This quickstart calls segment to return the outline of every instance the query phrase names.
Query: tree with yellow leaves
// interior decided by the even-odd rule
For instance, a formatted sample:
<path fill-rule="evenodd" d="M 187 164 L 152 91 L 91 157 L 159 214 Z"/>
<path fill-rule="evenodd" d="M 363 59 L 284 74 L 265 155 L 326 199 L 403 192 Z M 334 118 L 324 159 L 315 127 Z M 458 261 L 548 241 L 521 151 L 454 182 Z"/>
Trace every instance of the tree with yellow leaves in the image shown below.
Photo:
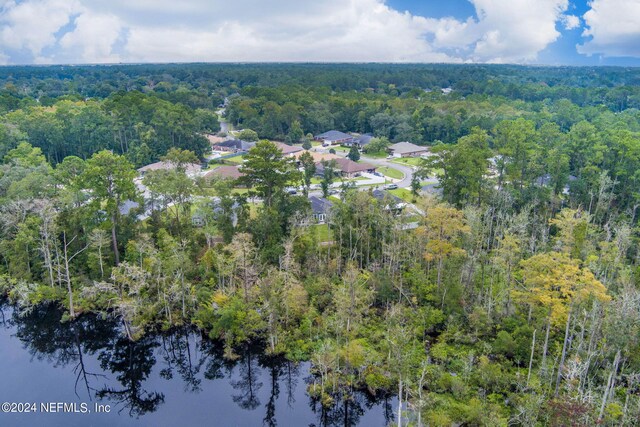
<path fill-rule="evenodd" d="M 556 383 L 556 395 L 557 395 L 566 352 L 572 310 L 574 306 L 593 298 L 605 303 L 611 299 L 605 287 L 593 274 L 589 269 L 582 266 L 580 261 L 572 258 L 567 253 L 551 252 L 535 255 L 520 262 L 522 282 L 522 288 L 513 291 L 513 296 L 515 300 L 527 303 L 530 307 L 537 306 L 545 308 L 548 314 L 545 341 L 543 349 L 542 367 L 545 365 L 549 334 L 551 324 L 559 325 L 565 322 L 565 334 Z"/>
<path fill-rule="evenodd" d="M 419 234 L 423 235 L 428 239 L 425 249 L 424 257 L 428 262 L 437 261 L 437 281 L 438 289 L 440 289 L 442 278 L 443 263 L 446 259 L 466 254 L 465 250 L 457 246 L 456 243 L 461 236 L 470 231 L 469 227 L 466 223 L 463 212 L 457 209 L 443 204 L 439 204 L 427 211 L 425 219 L 425 225 L 417 230 Z"/>

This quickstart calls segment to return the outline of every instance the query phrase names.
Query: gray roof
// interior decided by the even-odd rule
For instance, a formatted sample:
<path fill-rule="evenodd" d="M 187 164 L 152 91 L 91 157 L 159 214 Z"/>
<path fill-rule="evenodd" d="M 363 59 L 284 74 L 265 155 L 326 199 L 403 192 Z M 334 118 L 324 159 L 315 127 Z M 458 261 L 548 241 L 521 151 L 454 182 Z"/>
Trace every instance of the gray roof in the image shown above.
<path fill-rule="evenodd" d="M 366 145 L 370 143 L 373 136 L 369 134 L 364 134 L 357 137 L 357 141 L 360 146 L 362 146 Z"/>
<path fill-rule="evenodd" d="M 312 212 L 315 214 L 326 214 L 333 207 L 333 203 L 327 199 L 314 196 L 310 196 L 309 201 L 311 205 Z"/>
<path fill-rule="evenodd" d="M 235 139 L 230 139 L 213 145 L 216 147 L 221 147 L 240 150 L 247 151 L 255 145 L 255 142 L 249 142 L 241 140 Z"/>
<path fill-rule="evenodd" d="M 332 130 L 315 136 L 316 139 L 321 139 L 329 141 L 339 141 L 352 139 L 354 138 L 350 135 L 336 130 Z"/>
<path fill-rule="evenodd" d="M 403 203 L 405 202 L 400 198 L 384 190 L 376 189 L 372 191 L 372 196 L 378 200 L 380 201 L 389 200 L 390 200 L 398 204 Z"/>
<path fill-rule="evenodd" d="M 139 203 L 131 200 L 127 200 L 123 202 L 122 202 L 119 207 L 119 211 L 121 215 L 128 215 L 131 211 L 131 210 L 135 209 L 139 207 Z"/>
<path fill-rule="evenodd" d="M 406 153 L 423 152 L 429 151 L 429 147 L 420 146 L 413 144 L 409 142 L 400 142 L 390 146 L 389 149 L 396 153 L 396 152 L 402 154 Z"/>
<path fill-rule="evenodd" d="M 161 161 L 154 163 L 150 164 L 137 169 L 139 173 L 145 173 L 149 171 L 160 170 L 172 170 L 176 169 L 176 164 L 169 162 Z M 202 169 L 201 164 L 197 163 L 189 163 L 184 166 L 187 174 L 194 174 L 198 172 Z"/>

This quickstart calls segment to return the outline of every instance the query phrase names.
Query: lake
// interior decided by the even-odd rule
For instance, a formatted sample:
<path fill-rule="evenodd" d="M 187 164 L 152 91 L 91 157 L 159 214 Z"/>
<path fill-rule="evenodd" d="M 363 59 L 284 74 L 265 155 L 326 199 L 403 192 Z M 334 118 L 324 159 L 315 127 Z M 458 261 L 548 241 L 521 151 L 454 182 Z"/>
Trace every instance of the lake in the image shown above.
<path fill-rule="evenodd" d="M 0 312 L 0 402 L 14 403 L 12 410 L 32 411 L 28 413 L 0 413 L 0 426 L 202 426 L 385 426 L 392 422 L 396 399 L 374 399 L 364 393 L 355 393 L 350 401 L 342 402 L 327 410 L 307 395 L 306 388 L 311 378 L 309 363 L 295 363 L 265 355 L 258 349 L 246 348 L 234 362 L 223 358 L 223 346 L 190 329 L 183 329 L 164 334 L 151 334 L 134 343 L 123 337 L 118 322 L 89 315 L 83 316 L 72 323 L 60 323 L 61 311 L 53 306 L 42 306 L 20 316 L 9 304 L 1 304 Z"/>

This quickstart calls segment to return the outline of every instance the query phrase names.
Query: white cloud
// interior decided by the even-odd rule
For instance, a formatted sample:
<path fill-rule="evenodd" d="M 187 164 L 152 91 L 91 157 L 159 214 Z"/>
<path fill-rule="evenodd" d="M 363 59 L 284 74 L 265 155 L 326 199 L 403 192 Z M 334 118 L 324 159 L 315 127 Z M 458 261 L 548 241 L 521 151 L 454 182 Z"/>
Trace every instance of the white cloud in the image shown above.
<path fill-rule="evenodd" d="M 583 33 L 583 37 L 592 37 L 589 41 L 577 46 L 578 52 L 585 54 L 602 54 L 606 56 L 629 56 L 640 57 L 640 0 L 593 0 L 590 4 L 591 9 L 584 14 L 583 18 L 587 27 Z"/>
<path fill-rule="evenodd" d="M 70 56 L 68 51 L 77 51 L 76 55 L 80 56 L 82 61 L 90 63 L 111 62 L 116 62 L 120 60 L 119 56 L 112 53 L 112 48 L 119 36 L 122 26 L 120 19 L 113 15 L 95 14 L 91 12 L 85 12 L 76 18 L 74 30 L 65 34 L 59 41 L 60 46 L 64 49 L 67 56 Z"/>
<path fill-rule="evenodd" d="M 75 0 L 39 0 L 37 1 L 26 1 L 18 3 L 14 1 L 9 1 L 4 4 L 0 16 L 0 46 L 13 49 L 28 49 L 35 56 L 39 55 L 45 47 L 52 45 L 56 42 L 55 33 L 69 22 L 73 15 L 80 10 L 80 4 Z"/>
<path fill-rule="evenodd" d="M 560 35 L 556 28 L 556 23 L 561 19 L 562 13 L 568 8 L 568 0 L 511 0 L 506 2 L 502 0 L 472 0 L 479 18 L 474 30 L 481 35 L 475 46 L 472 58 L 477 61 L 498 62 L 529 62 L 535 60 L 538 53 L 557 40 Z"/>
<path fill-rule="evenodd" d="M 423 37 L 428 29 L 428 21 L 424 18 L 398 12 L 375 0 L 351 0 L 347 2 L 338 0 L 316 2 L 311 11 L 298 6 L 287 12 L 285 4 L 299 4 L 297 1 L 276 1 L 275 8 L 283 10 L 282 14 L 268 15 L 254 11 L 247 14 L 230 14 L 233 18 L 219 20 L 206 29 L 182 26 L 168 30 L 161 26 L 131 28 L 126 47 L 126 54 L 132 58 L 139 57 L 146 61 L 196 60 L 203 61 L 444 61 L 457 61 L 447 55 L 434 51 Z"/>
<path fill-rule="evenodd" d="M 572 30 L 580 27 L 581 22 L 579 17 L 574 15 L 564 15 L 562 18 L 562 22 L 564 26 L 565 30 Z"/>
<path fill-rule="evenodd" d="M 461 20 L 452 18 L 435 19 L 400 12 L 387 6 L 384 0 L 271 0 L 267 2 L 256 0 L 134 0 L 22 0 L 0 0 L 0 49 L 27 49 L 38 62 L 83 62 L 251 61 L 452 62 L 470 61 L 485 62 L 530 62 L 561 35 L 555 25 L 573 26 L 578 18 L 564 15 L 569 0 L 469 0 L 476 8 L 477 16 Z"/>

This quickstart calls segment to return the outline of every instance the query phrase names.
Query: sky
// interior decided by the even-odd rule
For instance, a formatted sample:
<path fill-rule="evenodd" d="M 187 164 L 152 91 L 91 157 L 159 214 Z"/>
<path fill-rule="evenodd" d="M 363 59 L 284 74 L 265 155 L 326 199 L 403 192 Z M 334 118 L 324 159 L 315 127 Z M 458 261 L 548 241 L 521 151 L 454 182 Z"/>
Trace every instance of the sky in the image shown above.
<path fill-rule="evenodd" d="M 51 64 L 171 62 L 398 62 L 497 63 L 571 65 L 611 65 L 640 66 L 640 0 L 232 0 L 0 0 L 0 64 Z"/>

